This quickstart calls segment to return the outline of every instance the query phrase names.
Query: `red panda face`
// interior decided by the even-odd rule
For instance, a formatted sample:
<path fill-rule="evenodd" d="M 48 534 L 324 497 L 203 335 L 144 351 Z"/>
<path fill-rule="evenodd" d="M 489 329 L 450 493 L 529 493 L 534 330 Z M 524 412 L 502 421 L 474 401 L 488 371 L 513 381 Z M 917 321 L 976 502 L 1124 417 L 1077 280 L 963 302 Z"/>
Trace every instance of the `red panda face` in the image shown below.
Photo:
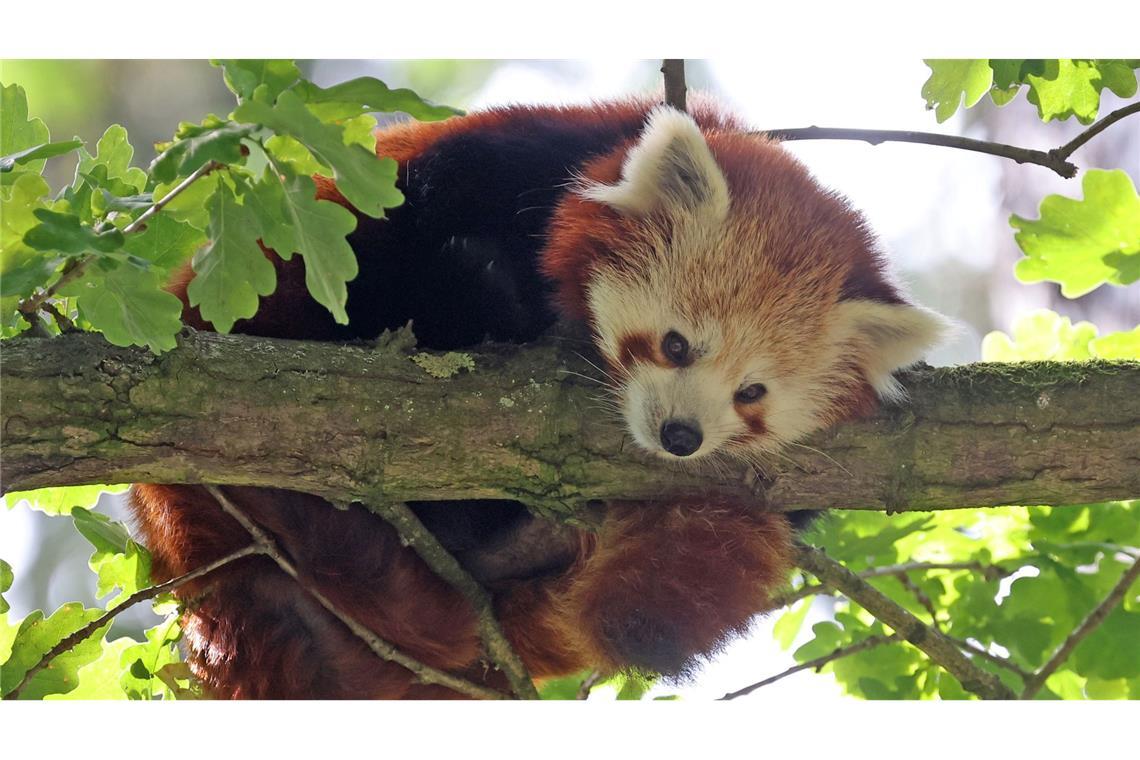
<path fill-rule="evenodd" d="M 933 313 L 905 302 L 884 274 L 884 264 L 862 219 L 843 200 L 819 187 L 806 171 L 778 146 L 756 136 L 715 132 L 703 134 L 689 116 L 669 109 L 653 111 L 642 137 L 625 155 L 619 182 L 588 181 L 579 191 L 578 213 L 593 207 L 599 231 L 590 243 L 598 251 L 583 276 L 585 305 L 600 351 L 608 363 L 624 421 L 634 441 L 646 451 L 668 459 L 691 461 L 722 453 L 746 458 L 775 450 L 829 424 L 872 411 L 878 397 L 900 394 L 891 372 L 916 361 L 943 331 L 945 322 Z"/>

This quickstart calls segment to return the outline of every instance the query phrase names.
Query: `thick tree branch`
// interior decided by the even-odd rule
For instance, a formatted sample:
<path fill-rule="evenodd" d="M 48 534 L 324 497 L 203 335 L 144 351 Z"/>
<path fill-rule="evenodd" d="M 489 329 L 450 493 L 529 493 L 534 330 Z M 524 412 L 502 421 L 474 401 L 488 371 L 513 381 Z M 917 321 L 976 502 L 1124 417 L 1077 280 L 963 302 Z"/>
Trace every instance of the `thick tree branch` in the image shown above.
<path fill-rule="evenodd" d="M 120 613 L 143 601 L 155 598 L 165 592 L 173 590 L 244 557 L 264 553 L 263 549 L 258 543 L 245 547 L 193 571 L 153 586 L 135 592 L 97 618 L 61 640 L 24 674 L 20 681 L 3 699 L 10 700 L 18 699 L 21 692 L 34 677 L 57 657 L 73 648 L 108 624 Z"/>
<path fill-rule="evenodd" d="M 79 333 L 48 339 L 16 338 L 5 341 L 0 369 L 0 429 L 4 438 L 0 475 L 4 492 L 48 486 L 114 482 L 205 483 L 278 487 L 313 493 L 337 502 L 512 498 L 552 514 L 578 514 L 589 499 L 752 497 L 744 482 L 726 482 L 723 472 L 682 472 L 640 453 L 625 439 L 620 422 L 596 406 L 598 386 L 577 375 L 593 372 L 568 342 L 551 342 L 524 347 L 486 346 L 474 355 L 475 370 L 437 380 L 395 349 L 287 341 L 187 332 L 176 349 L 157 357 L 143 349 L 112 347 L 98 335 Z M 901 377 L 912 398 L 906 405 L 883 410 L 871 419 L 835 427 L 771 460 L 762 496 L 770 509 L 860 508 L 898 510 L 1017 504 L 1085 503 L 1140 496 L 1140 363 L 1136 362 L 981 364 L 952 368 L 920 368 Z"/>
<path fill-rule="evenodd" d="M 1017 696 L 996 677 L 980 668 L 960 651 L 956 643 L 948 639 L 935 628 L 927 625 L 866 582 L 819 550 L 811 547 L 801 547 L 797 555 L 797 564 L 865 609 L 879 620 L 899 633 L 901 637 L 926 654 L 933 661 L 958 679 L 964 689 L 987 699 L 1013 699 Z"/>
<path fill-rule="evenodd" d="M 206 488 L 224 511 L 236 520 L 251 536 L 262 553 L 269 557 L 307 593 L 362 641 L 380 658 L 393 662 L 407 669 L 422 683 L 440 685 L 474 698 L 485 699 L 503 699 L 503 694 L 431 667 L 405 654 L 388 642 L 378 636 L 352 616 L 338 608 L 328 597 L 312 584 L 305 581 L 292 562 L 278 548 L 272 537 L 252 520 L 217 487 L 208 484 Z"/>
<path fill-rule="evenodd" d="M 1099 626 L 1114 608 L 1120 603 L 1131 586 L 1140 576 L 1140 559 L 1136 559 L 1125 571 L 1116 585 L 1099 605 L 1081 622 L 1058 648 L 1042 668 L 1027 681 L 1021 699 L 1032 699 L 1047 680 L 1065 661 L 1080 642 Z"/>

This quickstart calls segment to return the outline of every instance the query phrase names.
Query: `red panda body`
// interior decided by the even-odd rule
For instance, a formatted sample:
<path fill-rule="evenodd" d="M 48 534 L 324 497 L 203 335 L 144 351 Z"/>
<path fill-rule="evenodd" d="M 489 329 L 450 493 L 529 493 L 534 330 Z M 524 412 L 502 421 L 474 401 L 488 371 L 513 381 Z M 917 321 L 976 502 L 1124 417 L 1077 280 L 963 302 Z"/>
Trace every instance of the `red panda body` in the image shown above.
<path fill-rule="evenodd" d="M 885 264 L 860 216 L 814 181 L 786 152 L 712 107 L 696 107 L 692 117 L 637 102 L 569 108 L 506 108 L 435 123 L 398 125 L 378 133 L 378 153 L 396 158 L 405 203 L 379 222 L 363 216 L 350 238 L 361 272 L 349 286 L 349 325 L 341 326 L 305 292 L 303 260 L 270 257 L 278 271 L 278 288 L 236 332 L 313 340 L 367 339 L 412 320 L 421 347 L 449 350 L 490 340 L 525 342 L 540 336 L 560 317 L 588 326 L 634 442 L 652 455 L 677 460 L 726 457 L 748 462 L 825 425 L 865 413 L 895 388 L 890 372 L 916 360 L 941 329 L 937 317 L 906 302 L 884 274 Z M 625 503 L 608 507 L 598 532 L 571 531 L 547 568 L 483 574 L 508 637 L 536 678 L 631 667 L 677 675 L 745 629 L 788 574 L 794 530 L 787 517 L 728 503 Z M 265 557 L 249 557 L 181 591 L 190 664 L 215 696 L 238 698 L 435 698 L 453 696 L 447 689 L 419 684 L 408 670 L 380 659 Z M 226 493 L 287 551 L 306 580 L 381 637 L 425 664 L 501 689 L 506 680 L 483 661 L 473 613 L 459 594 L 432 573 L 387 525 L 358 505 L 337 511 L 315 496 L 256 488 L 227 488 Z M 162 579 L 187 572 L 248 544 L 248 535 L 198 486 L 137 485 L 132 493 L 135 512 Z M 477 564 L 480 549 L 508 539 L 529 516 L 508 501 L 412 505 L 457 558 Z M 190 270 L 171 288 L 184 300 L 186 322 L 210 330 L 185 297 Z M 320 181 L 320 196 L 348 205 L 330 182 Z"/>

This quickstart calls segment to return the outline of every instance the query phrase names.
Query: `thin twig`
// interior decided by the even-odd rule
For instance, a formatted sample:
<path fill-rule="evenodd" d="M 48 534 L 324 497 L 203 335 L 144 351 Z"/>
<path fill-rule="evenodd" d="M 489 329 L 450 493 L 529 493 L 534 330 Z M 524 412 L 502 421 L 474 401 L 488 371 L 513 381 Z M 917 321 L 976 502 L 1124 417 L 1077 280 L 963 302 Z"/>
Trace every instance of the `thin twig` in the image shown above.
<path fill-rule="evenodd" d="M 1008 670 L 1020 676 L 1024 681 L 1031 677 L 1032 674 L 1005 657 L 989 652 L 986 648 L 969 641 L 944 634 L 943 635 L 962 649 L 967 650 L 985 659 L 998 666 Z"/>
<path fill-rule="evenodd" d="M 895 641 L 901 638 L 898 633 L 888 635 L 874 635 L 854 644 L 839 648 L 828 654 L 794 666 L 780 673 L 733 692 L 727 693 L 721 697 L 719 701 L 725 701 L 746 695 L 764 686 L 768 685 L 800 671 L 811 669 L 819 669 L 831 662 L 885 644 Z"/>
<path fill-rule="evenodd" d="M 98 257 L 90 254 L 69 261 L 64 267 L 60 277 L 53 285 L 21 301 L 16 307 L 19 312 L 29 318 L 43 307 L 44 303 L 66 285 L 82 276 L 87 265 Z M 126 235 L 136 232 L 152 217 L 197 180 L 224 165 L 214 161 L 210 161 L 197 169 L 162 198 L 153 204 L 136 219 L 122 229 L 122 234 Z"/>
<path fill-rule="evenodd" d="M 17 699 L 22 691 L 34 676 L 50 664 L 55 658 L 71 649 L 109 623 L 122 612 L 138 603 L 155 597 L 197 579 L 246 556 L 263 553 L 262 547 L 255 543 L 178 577 L 138 591 L 108 610 L 101 616 L 64 638 L 43 656 L 38 662 L 28 669 L 19 683 L 4 699 Z"/>
<path fill-rule="evenodd" d="M 490 597 L 482 587 L 458 562 L 403 502 L 366 503 L 368 509 L 384 519 L 395 528 L 402 541 L 416 552 L 434 572 L 453 586 L 470 602 L 476 614 L 480 635 L 488 656 L 506 675 L 516 696 L 525 699 L 538 699 L 539 695 L 523 663 L 507 639 L 495 615 Z"/>
<path fill-rule="evenodd" d="M 966 690 L 988 699 L 1013 699 L 1016 695 L 995 676 L 983 670 L 962 653 L 955 644 L 933 627 L 927 625 L 862 579 L 818 549 L 801 545 L 797 552 L 797 562 L 801 568 L 817 576 L 819 580 L 840 592 L 899 633 L 903 638 L 925 653 L 936 663 L 952 674 Z"/>
<path fill-rule="evenodd" d="M 1030 699 L 1038 692 L 1045 682 L 1069 656 L 1075 647 L 1103 622 L 1109 614 L 1121 601 L 1130 587 L 1140 576 L 1140 560 L 1136 560 L 1124 573 L 1116 585 L 1104 599 L 1077 627 L 1057 649 L 1047 662 L 1027 682 L 1020 699 Z"/>
<path fill-rule="evenodd" d="M 582 682 L 576 694 L 576 700 L 587 700 L 592 689 L 603 677 L 600 671 L 595 670 L 590 672 L 588 676 Z"/>
<path fill-rule="evenodd" d="M 660 70 L 664 77 L 665 103 L 670 106 L 680 111 L 687 111 L 687 87 L 685 79 L 685 59 L 664 59 Z"/>
<path fill-rule="evenodd" d="M 909 572 L 933 570 L 972 570 L 982 573 L 988 580 L 997 580 L 1012 573 L 996 565 L 988 565 L 978 562 L 909 562 L 869 569 L 856 574 L 862 580 L 885 576 L 903 576 Z M 773 598 L 768 608 L 773 610 L 788 606 L 808 596 L 828 593 L 828 587 L 823 584 L 805 584 Z"/>
<path fill-rule="evenodd" d="M 401 652 L 351 616 L 338 608 L 316 587 L 303 581 L 295 565 L 280 551 L 275 542 L 262 528 L 251 520 L 216 486 L 206 485 L 206 489 L 223 509 L 246 529 L 264 553 L 268 556 L 306 592 L 361 640 L 376 654 L 383 659 L 394 662 L 410 671 L 422 683 L 441 685 L 463 694 L 477 698 L 490 699 L 501 699 L 505 696 L 494 690 L 478 685 L 422 663 Z"/>
<path fill-rule="evenodd" d="M 800 128 L 767 130 L 759 133 L 776 140 L 785 141 L 822 139 L 863 141 L 875 145 L 885 142 L 901 142 L 934 145 L 978 152 L 1010 159 L 1018 163 L 1029 163 L 1046 167 L 1065 178 L 1071 178 L 1077 174 L 1078 167 L 1060 156 L 1049 152 L 953 135 L 915 131 L 838 128 L 811 126 Z"/>
<path fill-rule="evenodd" d="M 1117 109 L 1093 124 L 1067 143 L 1049 152 L 1061 160 L 1066 160 L 1078 149 L 1106 128 L 1129 115 L 1140 112 L 1140 101 Z"/>

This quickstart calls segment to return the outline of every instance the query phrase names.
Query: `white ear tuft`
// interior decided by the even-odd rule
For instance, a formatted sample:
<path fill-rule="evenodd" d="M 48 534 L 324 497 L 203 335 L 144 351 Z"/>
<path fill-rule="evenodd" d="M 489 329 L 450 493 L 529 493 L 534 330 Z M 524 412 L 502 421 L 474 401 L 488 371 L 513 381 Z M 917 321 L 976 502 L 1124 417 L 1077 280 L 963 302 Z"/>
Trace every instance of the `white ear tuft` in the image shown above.
<path fill-rule="evenodd" d="M 869 381 L 882 398 L 893 401 L 899 400 L 906 394 L 893 376 L 894 371 L 910 366 L 920 360 L 924 354 L 951 334 L 953 330 L 953 324 L 944 317 L 926 308 L 909 304 L 894 304 L 868 300 L 840 301 L 836 308 L 843 332 L 853 343 Z"/>
<path fill-rule="evenodd" d="M 658 210 L 689 212 L 707 214 L 719 220 L 727 215 L 729 200 L 727 183 L 698 126 L 688 114 L 669 107 L 660 107 L 652 111 L 638 142 L 628 153 L 623 168 L 621 181 L 615 185 L 590 184 L 580 192 L 584 197 L 612 206 L 626 214 L 644 216 Z"/>

